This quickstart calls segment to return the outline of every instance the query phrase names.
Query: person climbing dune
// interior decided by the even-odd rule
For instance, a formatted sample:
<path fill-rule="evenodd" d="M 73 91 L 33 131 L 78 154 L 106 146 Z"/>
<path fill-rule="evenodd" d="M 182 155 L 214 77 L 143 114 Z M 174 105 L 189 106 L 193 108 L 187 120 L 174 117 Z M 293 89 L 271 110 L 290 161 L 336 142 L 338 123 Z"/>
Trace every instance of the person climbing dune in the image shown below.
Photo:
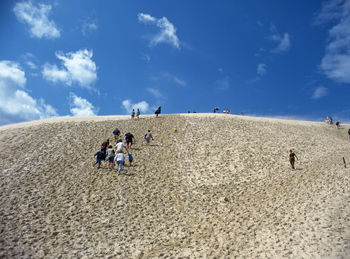
<path fill-rule="evenodd" d="M 295 169 L 295 165 L 294 167 L 295 161 L 295 157 L 298 161 L 298 158 L 295 153 L 291 150 L 290 149 L 289 159 L 292 169 Z"/>

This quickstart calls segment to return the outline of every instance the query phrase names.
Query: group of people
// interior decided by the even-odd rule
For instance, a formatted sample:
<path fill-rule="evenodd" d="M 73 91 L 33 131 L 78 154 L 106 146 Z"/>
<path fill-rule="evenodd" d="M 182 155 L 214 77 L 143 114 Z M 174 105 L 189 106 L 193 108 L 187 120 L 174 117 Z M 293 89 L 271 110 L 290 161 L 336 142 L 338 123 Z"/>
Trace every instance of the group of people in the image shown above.
<path fill-rule="evenodd" d="M 116 164 L 117 166 L 118 174 L 120 174 L 125 163 L 125 157 L 124 150 L 128 156 L 129 166 L 131 166 L 134 159 L 131 153 L 132 146 L 135 142 L 135 138 L 133 134 L 129 132 L 125 133 L 125 144 L 123 141 L 120 130 L 117 127 L 113 132 L 115 144 L 114 149 L 109 139 L 108 139 L 101 144 L 100 150 L 95 153 L 96 161 L 93 165 L 100 169 L 102 161 L 107 161 L 107 165 L 108 169 L 113 169 Z M 153 138 L 150 130 L 144 136 L 147 146 Z"/>
<path fill-rule="evenodd" d="M 138 120 L 140 116 L 140 111 L 138 107 L 137 110 L 135 114 L 135 110 L 136 109 L 132 109 L 131 116 L 132 120 L 133 118 L 134 120 L 135 116 L 136 113 L 136 117 Z M 157 118 L 161 112 L 161 110 L 162 106 L 159 106 L 155 112 L 156 116 Z"/>
<path fill-rule="evenodd" d="M 333 118 L 331 116 L 327 116 L 326 121 L 325 119 L 326 124 L 331 125 L 335 124 L 334 123 Z M 341 121 L 339 120 L 337 121 L 336 121 L 335 125 L 338 130 L 340 127 Z"/>
<path fill-rule="evenodd" d="M 136 118 L 139 119 L 140 113 L 139 107 L 138 109 L 137 107 Z M 135 115 L 135 109 L 132 109 L 131 118 L 134 119 Z"/>

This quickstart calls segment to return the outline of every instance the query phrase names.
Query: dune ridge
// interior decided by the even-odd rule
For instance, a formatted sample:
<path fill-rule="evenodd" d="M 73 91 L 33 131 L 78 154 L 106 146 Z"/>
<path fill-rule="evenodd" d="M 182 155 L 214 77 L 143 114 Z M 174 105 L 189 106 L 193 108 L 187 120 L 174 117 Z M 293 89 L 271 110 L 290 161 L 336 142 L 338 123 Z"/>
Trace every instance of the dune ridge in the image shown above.
<path fill-rule="evenodd" d="M 114 116 L 91 118 L 61 118 L 0 127 L 1 183 L 0 206 L 0 257 L 80 257 L 93 258 L 100 257 L 139 258 L 166 257 L 291 257 L 330 257 L 343 258 L 350 254 L 349 242 L 350 238 L 350 168 L 343 168 L 342 157 L 350 161 L 350 142 L 347 138 L 345 130 L 337 130 L 319 122 L 296 121 L 217 114 L 178 114 L 159 117 L 147 116 L 137 120 Z M 136 143 L 132 152 L 135 160 L 133 167 L 125 166 L 122 176 L 105 168 L 97 169 L 92 167 L 95 153 L 106 138 L 112 139 L 112 130 L 117 127 L 124 133 L 130 131 L 136 136 Z M 296 171 L 290 168 L 288 160 L 288 150 L 293 148 L 300 159 L 296 164 Z M 143 137 L 150 128 L 155 139 L 150 146 L 145 146 Z M 171 131 L 176 125 L 178 133 Z"/>

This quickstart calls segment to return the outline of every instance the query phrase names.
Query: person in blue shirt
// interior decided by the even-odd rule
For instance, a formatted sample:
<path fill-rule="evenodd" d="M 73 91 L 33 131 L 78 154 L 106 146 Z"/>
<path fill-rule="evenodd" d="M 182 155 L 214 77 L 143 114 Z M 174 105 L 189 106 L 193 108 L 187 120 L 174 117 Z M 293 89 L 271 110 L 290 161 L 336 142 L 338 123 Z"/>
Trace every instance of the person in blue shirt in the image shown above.
<path fill-rule="evenodd" d="M 96 168 L 100 168 L 101 164 L 101 162 L 105 160 L 105 153 L 102 151 L 100 150 L 96 152 L 94 156 L 96 156 L 96 161 L 93 166 L 96 166 L 94 165 L 98 164 L 98 167 Z"/>

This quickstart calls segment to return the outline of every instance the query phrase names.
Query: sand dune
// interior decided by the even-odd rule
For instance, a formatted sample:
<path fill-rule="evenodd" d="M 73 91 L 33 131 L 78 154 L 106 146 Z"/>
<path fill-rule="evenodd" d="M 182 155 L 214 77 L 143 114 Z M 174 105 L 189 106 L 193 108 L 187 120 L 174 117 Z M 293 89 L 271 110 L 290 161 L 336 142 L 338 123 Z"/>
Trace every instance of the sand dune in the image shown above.
<path fill-rule="evenodd" d="M 99 257 L 124 258 L 185 257 L 285 257 L 290 258 L 313 257 L 344 258 L 350 254 L 350 144 L 345 129 L 339 130 L 321 123 L 248 117 L 218 114 L 184 114 L 180 115 L 167 115 L 156 118 L 147 115 L 139 120 L 131 120 L 125 116 L 117 116 L 82 118 L 60 118 L 0 127 L 0 189 L 0 257 L 67 258 L 95 258 Z M 112 139 L 112 130 L 117 127 L 124 133 L 130 131 L 136 136 L 136 143 L 132 151 L 135 161 L 132 167 L 125 167 L 122 175 L 107 169 L 105 164 L 99 169 L 92 167 L 95 153 L 106 138 Z M 290 168 L 288 160 L 288 149 L 293 149 L 300 159 L 296 164 L 296 171 Z M 150 128 L 155 139 L 149 147 L 144 144 L 143 136 Z M 349 162 L 348 168 L 343 167 L 342 156 Z M 172 132 L 174 125 L 178 130 L 177 134 Z"/>

